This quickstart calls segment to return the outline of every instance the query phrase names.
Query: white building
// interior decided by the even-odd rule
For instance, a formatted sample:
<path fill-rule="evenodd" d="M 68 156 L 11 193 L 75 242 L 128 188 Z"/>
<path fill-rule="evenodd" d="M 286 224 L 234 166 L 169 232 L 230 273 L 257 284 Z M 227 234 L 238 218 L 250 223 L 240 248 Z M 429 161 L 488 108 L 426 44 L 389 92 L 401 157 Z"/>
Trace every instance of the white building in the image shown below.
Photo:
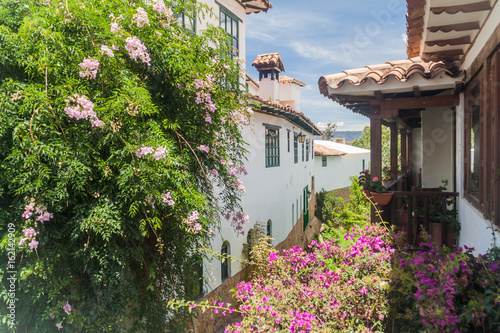
<path fill-rule="evenodd" d="M 360 172 L 368 168 L 370 160 L 370 150 L 339 143 L 333 141 L 319 140 L 314 141 L 315 159 L 315 174 L 316 192 L 323 190 L 328 191 L 338 190 L 351 186 L 350 176 L 359 176 Z"/>
<path fill-rule="evenodd" d="M 238 236 L 227 221 L 222 221 L 222 228 L 212 243 L 212 248 L 223 252 L 228 251 L 233 257 L 243 258 L 244 245 L 247 241 L 248 232 L 259 222 L 266 228 L 275 246 L 286 240 L 295 225 L 300 224 L 303 229 L 302 216 L 307 223 L 312 216 L 308 215 L 314 184 L 314 137 L 322 132 L 301 112 L 289 105 L 300 106 L 300 87 L 306 85 L 300 81 L 279 75 L 285 69 L 278 52 L 258 56 L 252 65 L 258 69 L 260 78 L 258 82 L 247 75 L 249 90 L 259 93 L 252 98 L 256 103 L 251 125 L 242 131 L 244 141 L 248 143 L 246 168 L 249 174 L 242 178 L 247 190 L 241 201 L 244 212 L 249 215 L 250 221 L 245 227 L 245 236 Z M 241 263 L 237 262 L 222 264 L 217 260 L 212 260 L 207 266 L 210 276 L 208 280 L 207 291 L 213 290 L 219 286 L 223 280 L 232 276 L 242 269 Z M 287 100 L 282 100 L 283 95 Z"/>

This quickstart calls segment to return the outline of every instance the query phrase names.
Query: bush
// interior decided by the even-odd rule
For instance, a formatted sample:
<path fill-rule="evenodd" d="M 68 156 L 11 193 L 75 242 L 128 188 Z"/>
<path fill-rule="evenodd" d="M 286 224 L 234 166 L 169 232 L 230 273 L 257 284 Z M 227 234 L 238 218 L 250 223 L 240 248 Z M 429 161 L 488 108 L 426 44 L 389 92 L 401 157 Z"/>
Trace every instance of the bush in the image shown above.
<path fill-rule="evenodd" d="M 333 238 L 340 241 L 347 231 L 360 226 L 365 226 L 369 224 L 370 216 L 370 205 L 363 197 L 358 179 L 355 177 L 351 177 L 351 183 L 349 201 L 347 202 L 335 193 L 332 196 L 330 193 L 323 191 L 318 194 L 318 210 L 317 215 L 321 213 L 320 218 L 326 225 L 326 230 L 323 236 L 326 238 Z"/>
<path fill-rule="evenodd" d="M 389 233 L 379 226 L 367 226 L 346 233 L 344 245 L 337 244 L 336 240 L 329 240 L 324 243 L 313 242 L 309 247 L 309 251 L 304 251 L 298 247 L 282 251 L 282 256 L 275 252 L 269 255 L 266 275 L 256 280 L 239 283 L 235 295 L 242 304 L 239 309 L 243 317 L 242 322 L 226 327 L 226 332 L 274 332 L 278 331 L 303 332 L 383 332 L 386 326 L 386 317 L 389 311 L 389 305 L 387 295 L 389 285 L 388 278 L 391 266 L 392 249 Z"/>

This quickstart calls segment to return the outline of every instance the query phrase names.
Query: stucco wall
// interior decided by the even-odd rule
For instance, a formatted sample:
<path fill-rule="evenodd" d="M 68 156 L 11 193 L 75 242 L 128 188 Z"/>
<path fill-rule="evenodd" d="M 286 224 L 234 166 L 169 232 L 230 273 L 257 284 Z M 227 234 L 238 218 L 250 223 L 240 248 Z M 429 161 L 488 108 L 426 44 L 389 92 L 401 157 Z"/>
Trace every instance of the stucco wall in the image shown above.
<path fill-rule="evenodd" d="M 349 179 L 350 176 L 359 176 L 359 174 L 363 169 L 363 159 L 365 162 L 365 168 L 368 168 L 368 164 L 370 161 L 370 153 L 366 153 L 362 154 L 350 154 L 342 156 L 327 156 L 327 167 L 322 167 L 322 156 L 315 156 L 315 170 L 316 188 L 318 192 L 322 190 L 330 191 L 342 188 L 348 187 L 352 184 Z"/>
<path fill-rule="evenodd" d="M 448 108 L 428 108 L 422 112 L 422 140 L 420 145 L 413 145 L 415 150 L 419 150 L 422 155 L 422 187 L 427 188 L 438 187 L 442 185 L 442 180 L 448 180 L 449 184 L 452 184 L 453 170 L 453 152 L 452 111 Z M 449 191 L 452 186 L 448 186 Z"/>
<path fill-rule="evenodd" d="M 313 136 L 282 118 L 256 112 L 254 115 L 253 124 L 242 132 L 244 139 L 248 144 L 247 148 L 248 152 L 246 166 L 249 175 L 241 177 L 246 188 L 246 193 L 242 198 L 241 204 L 245 212 L 250 217 L 250 221 L 244 228 L 245 236 L 237 235 L 229 222 L 223 220 L 221 229 L 217 231 L 212 242 L 212 250 L 219 251 L 225 239 L 229 242 L 231 255 L 237 258 L 242 258 L 243 243 L 246 243 L 246 236 L 249 229 L 254 227 L 256 221 L 265 224 L 271 218 L 273 243 L 275 245 L 285 240 L 301 215 L 303 208 L 303 189 L 308 185 L 311 192 L 312 182 L 312 177 L 314 173 L 314 162 L 311 147 L 309 151 L 309 161 L 302 161 L 302 145 L 299 144 L 299 162 L 294 164 L 293 133 L 306 133 L 308 139 L 312 142 Z M 280 143 L 280 165 L 276 167 L 265 167 L 265 124 L 279 127 Z M 215 259 L 204 263 L 205 276 L 209 278 L 207 285 L 208 293 L 220 284 L 221 272 L 221 265 L 219 260 Z M 242 265 L 238 262 L 232 262 L 231 267 L 231 273 L 234 274 L 241 270 Z M 290 131 L 290 151 L 288 151 L 287 131 Z M 314 215 L 314 211 L 310 215 Z"/>

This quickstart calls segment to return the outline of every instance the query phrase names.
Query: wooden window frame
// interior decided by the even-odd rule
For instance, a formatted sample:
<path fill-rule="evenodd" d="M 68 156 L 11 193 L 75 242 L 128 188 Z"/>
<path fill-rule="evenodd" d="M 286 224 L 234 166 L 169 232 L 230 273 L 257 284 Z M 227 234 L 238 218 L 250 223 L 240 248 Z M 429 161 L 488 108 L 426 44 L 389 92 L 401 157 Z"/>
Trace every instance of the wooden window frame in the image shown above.
<path fill-rule="evenodd" d="M 276 127 L 265 125 L 265 164 L 266 168 L 273 167 L 280 167 L 280 140 L 279 133 L 280 131 L 278 127 Z M 269 134 L 271 131 L 275 131 L 277 135 L 273 137 Z"/>
<path fill-rule="evenodd" d="M 327 167 L 327 156 L 322 156 L 322 167 Z"/>
<path fill-rule="evenodd" d="M 500 43 L 494 52 L 484 60 L 483 65 L 477 71 L 467 85 L 464 95 L 464 171 L 463 179 L 464 185 L 464 197 L 468 201 L 483 214 L 484 218 L 491 220 L 500 228 L 500 118 Z M 478 195 L 471 193 L 471 145 L 472 113 L 470 102 L 472 91 L 478 84 L 480 88 L 479 145 L 480 149 L 479 154 L 480 161 L 479 166 L 479 191 Z"/>

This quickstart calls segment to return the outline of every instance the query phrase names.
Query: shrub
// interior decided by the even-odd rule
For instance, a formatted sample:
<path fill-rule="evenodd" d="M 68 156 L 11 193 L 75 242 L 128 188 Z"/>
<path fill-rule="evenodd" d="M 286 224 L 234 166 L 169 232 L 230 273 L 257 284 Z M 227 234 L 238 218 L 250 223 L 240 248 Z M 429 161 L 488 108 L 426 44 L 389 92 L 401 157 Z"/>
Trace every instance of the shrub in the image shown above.
<path fill-rule="evenodd" d="M 250 282 L 240 282 L 235 293 L 236 297 L 242 304 L 239 309 L 243 317 L 242 321 L 226 328 L 226 332 L 275 332 L 279 331 L 300 332 L 384 332 L 385 320 L 389 310 L 389 304 L 387 299 L 388 281 L 393 250 L 391 246 L 389 233 L 379 226 L 366 226 L 346 233 L 344 246 L 336 243 L 333 239 L 323 243 L 313 242 L 309 247 L 309 251 L 304 251 L 298 247 L 286 250 L 280 255 L 274 252 L 269 255 L 266 275 Z"/>

